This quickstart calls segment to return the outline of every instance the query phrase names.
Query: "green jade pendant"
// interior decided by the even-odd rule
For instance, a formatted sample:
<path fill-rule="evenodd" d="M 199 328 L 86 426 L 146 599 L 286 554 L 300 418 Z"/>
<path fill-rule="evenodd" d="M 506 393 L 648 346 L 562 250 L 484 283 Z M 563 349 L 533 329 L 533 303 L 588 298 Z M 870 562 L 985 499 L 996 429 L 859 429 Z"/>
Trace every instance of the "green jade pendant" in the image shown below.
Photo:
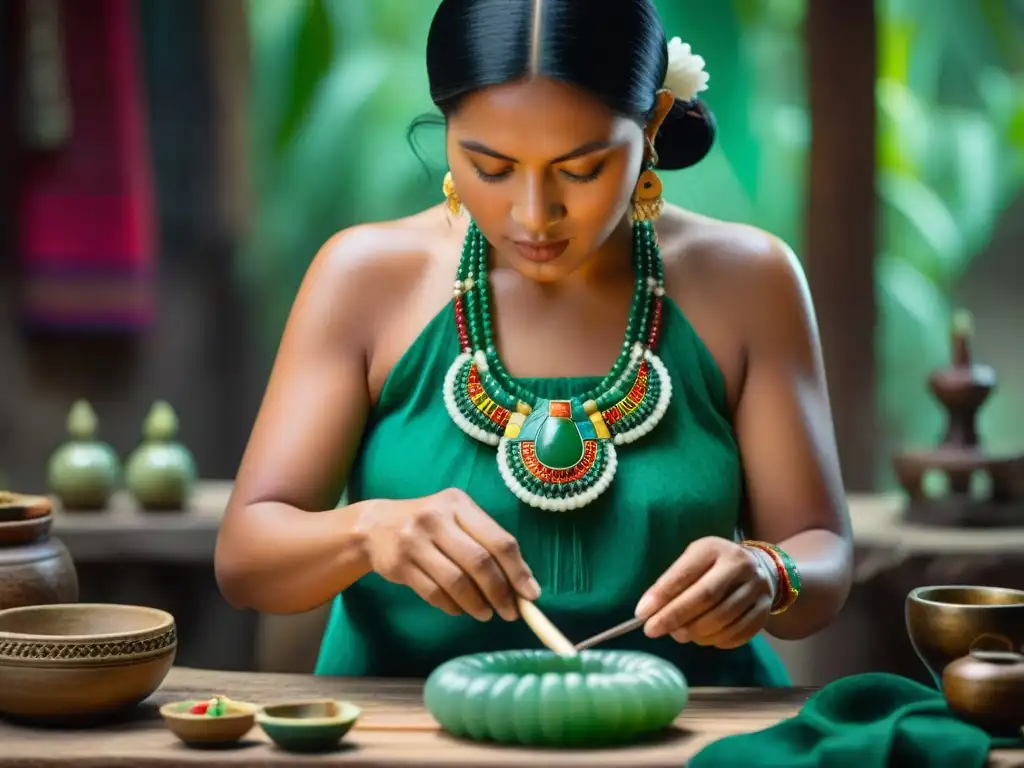
<path fill-rule="evenodd" d="M 616 461 L 614 444 L 600 439 L 592 422 L 579 401 L 539 400 L 526 418 L 518 435 L 503 438 L 498 449 L 499 473 L 516 495 L 534 506 L 547 507 L 549 502 L 562 501 L 567 510 L 586 505 L 606 489 L 614 475 Z"/>
<path fill-rule="evenodd" d="M 654 352 L 659 336 L 664 292 L 660 256 L 651 222 L 634 222 L 635 291 L 622 352 L 608 375 L 592 390 L 568 399 L 543 399 L 525 389 L 505 371 L 495 349 L 486 283 L 488 245 L 474 223 L 469 227 L 455 288 L 454 310 L 462 351 L 447 372 L 444 388 L 445 405 L 455 424 L 468 435 L 497 449 L 498 469 L 507 487 L 523 502 L 545 510 L 562 512 L 586 506 L 603 493 L 613 480 L 617 465 L 616 446 L 630 443 L 649 433 L 662 419 L 671 397 L 671 381 L 663 364 Z"/>

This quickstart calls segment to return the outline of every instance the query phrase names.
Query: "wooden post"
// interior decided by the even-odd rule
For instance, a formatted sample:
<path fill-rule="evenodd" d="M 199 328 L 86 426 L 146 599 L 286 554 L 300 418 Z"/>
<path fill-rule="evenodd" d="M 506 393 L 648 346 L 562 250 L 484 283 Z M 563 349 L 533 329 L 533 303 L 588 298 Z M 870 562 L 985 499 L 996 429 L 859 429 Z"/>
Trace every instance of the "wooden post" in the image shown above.
<path fill-rule="evenodd" d="M 876 395 L 874 258 L 876 250 L 876 200 L 875 189 L 876 119 L 875 96 L 877 36 L 874 3 L 809 0 L 805 31 L 812 130 L 806 232 L 806 268 L 818 316 L 836 430 L 846 487 L 853 492 L 873 490 L 879 437 L 876 427 Z"/>

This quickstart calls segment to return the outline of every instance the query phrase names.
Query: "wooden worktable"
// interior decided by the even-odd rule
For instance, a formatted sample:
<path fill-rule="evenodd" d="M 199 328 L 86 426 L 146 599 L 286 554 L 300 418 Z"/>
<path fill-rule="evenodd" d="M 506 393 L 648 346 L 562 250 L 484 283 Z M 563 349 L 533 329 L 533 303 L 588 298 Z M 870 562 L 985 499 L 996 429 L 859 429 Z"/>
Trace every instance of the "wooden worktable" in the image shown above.
<path fill-rule="evenodd" d="M 143 705 L 132 722 L 81 731 L 36 730 L 0 722 L 0 768 L 104 768 L 111 766 L 138 768 L 172 768 L 176 766 L 300 766 L 329 763 L 377 768 L 423 765 L 506 767 L 528 765 L 552 766 L 642 766 L 646 768 L 681 768 L 701 747 L 724 736 L 762 729 L 794 714 L 812 692 L 807 689 L 695 689 L 675 729 L 655 743 L 601 751 L 549 751 L 478 745 L 456 741 L 441 733 L 422 705 L 421 684 L 415 681 L 321 678 L 311 676 L 220 672 L 175 668 L 161 689 Z M 236 749 L 215 751 L 186 749 L 165 727 L 156 709 L 163 703 L 220 694 L 264 705 L 291 699 L 325 696 L 354 700 L 363 710 L 363 716 L 344 742 L 346 748 L 326 756 L 300 757 L 283 753 L 270 744 L 257 726 Z M 992 765 L 1002 768 L 1021 764 L 1021 752 L 993 753 Z"/>

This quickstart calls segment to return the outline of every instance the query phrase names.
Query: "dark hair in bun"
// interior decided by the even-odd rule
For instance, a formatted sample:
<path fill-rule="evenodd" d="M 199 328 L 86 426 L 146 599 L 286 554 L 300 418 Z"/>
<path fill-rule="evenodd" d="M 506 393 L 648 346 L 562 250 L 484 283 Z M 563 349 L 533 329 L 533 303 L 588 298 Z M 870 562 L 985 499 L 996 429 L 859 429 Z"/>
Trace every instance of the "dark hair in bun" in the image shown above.
<path fill-rule="evenodd" d="M 585 89 L 617 113 L 644 123 L 650 118 L 667 70 L 668 48 L 663 27 L 652 0 L 442 0 L 433 20 L 427 43 L 427 64 L 432 100 L 445 116 L 453 114 L 465 98 L 480 88 L 512 82 L 530 76 L 543 76 Z M 662 125 L 655 144 L 659 157 L 658 169 L 672 170 L 690 167 L 705 157 L 714 143 L 715 129 L 712 114 L 701 101 L 677 101 Z"/>

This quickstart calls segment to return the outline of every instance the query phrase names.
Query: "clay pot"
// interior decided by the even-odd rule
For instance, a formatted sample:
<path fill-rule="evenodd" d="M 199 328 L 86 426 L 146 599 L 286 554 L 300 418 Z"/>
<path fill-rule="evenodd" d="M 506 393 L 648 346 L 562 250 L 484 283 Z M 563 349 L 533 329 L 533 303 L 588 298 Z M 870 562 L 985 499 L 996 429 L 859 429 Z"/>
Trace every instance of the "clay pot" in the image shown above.
<path fill-rule="evenodd" d="M 1024 656 L 1014 651 L 985 651 L 973 650 L 970 654 L 949 664 L 943 672 L 943 693 L 951 710 L 960 717 L 996 734 L 1017 734 L 1024 723 Z M 1004 639 L 1005 645 L 1012 648 L 1008 639 Z"/>
<path fill-rule="evenodd" d="M 19 497 L 24 503 L 6 503 L 2 505 L 4 522 L 0 522 L 0 610 L 17 607 L 74 602 L 78 599 L 78 580 L 76 570 L 67 548 L 57 539 L 50 536 L 53 519 L 48 500 L 44 497 Z"/>

